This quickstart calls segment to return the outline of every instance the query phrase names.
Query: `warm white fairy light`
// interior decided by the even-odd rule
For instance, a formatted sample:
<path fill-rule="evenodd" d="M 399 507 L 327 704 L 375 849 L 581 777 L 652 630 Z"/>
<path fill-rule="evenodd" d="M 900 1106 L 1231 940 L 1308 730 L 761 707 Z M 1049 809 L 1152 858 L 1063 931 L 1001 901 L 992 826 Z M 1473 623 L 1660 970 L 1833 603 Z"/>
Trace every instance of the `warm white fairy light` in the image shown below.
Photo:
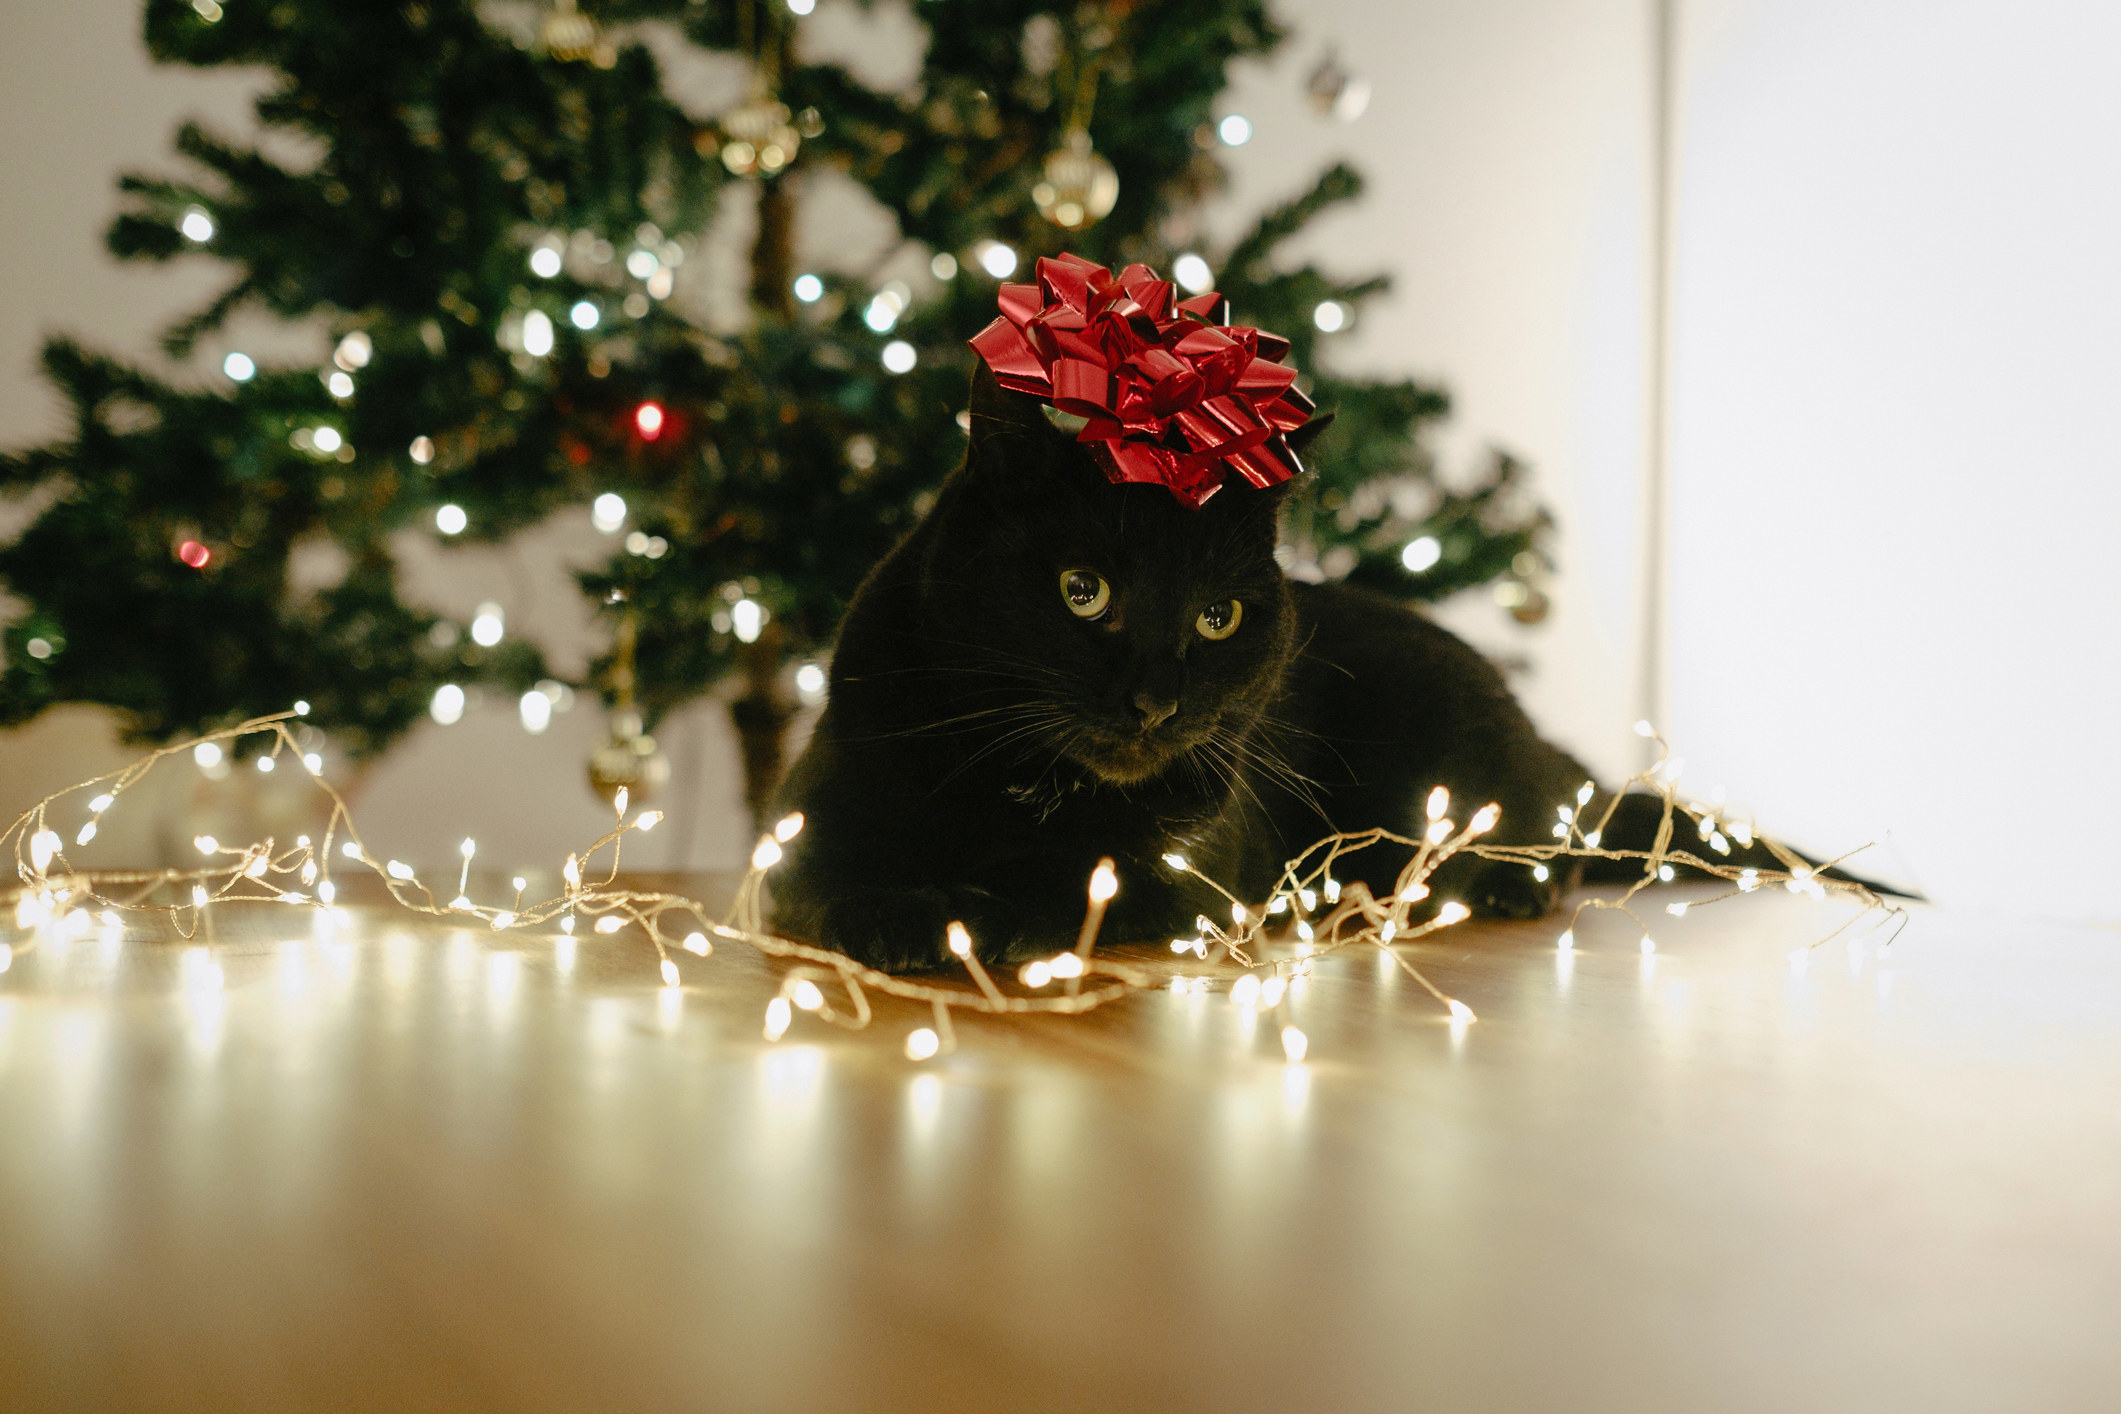
<path fill-rule="evenodd" d="M 825 1004 L 824 994 L 816 983 L 806 978 L 799 978 L 791 983 L 788 990 L 789 999 L 797 1009 L 807 1012 L 818 1012 Z"/>
<path fill-rule="evenodd" d="M 1292 1063 L 1302 1062 L 1307 1055 L 1309 1042 L 1305 1032 L 1293 1025 L 1286 1025 L 1281 1028 L 1280 1039 L 1287 1060 Z"/>
<path fill-rule="evenodd" d="M 920 1027 L 909 1033 L 904 1044 L 904 1052 L 908 1059 L 917 1062 L 928 1060 L 936 1055 L 940 1048 L 940 1038 L 934 1028 Z"/>
<path fill-rule="evenodd" d="M 763 1034 L 768 1041 L 779 1041 L 786 1033 L 792 1023 L 793 1011 L 789 1000 L 784 996 L 776 996 L 766 1005 L 763 1028 Z"/>
<path fill-rule="evenodd" d="M 767 1005 L 765 1034 L 776 1041 L 791 1025 L 796 1002 L 818 1001 L 813 1014 L 830 1024 L 859 1028 L 872 1018 L 865 992 L 896 996 L 934 1009 L 933 1056 L 953 1047 L 949 1011 L 1078 1013 L 1158 985 L 1158 979 L 1133 965 L 1093 955 L 1105 909 L 1120 887 L 1112 859 L 1101 860 L 1088 881 L 1086 918 L 1074 950 L 1027 962 L 1015 974 L 1025 993 L 1005 994 L 987 973 L 961 924 L 953 925 L 948 942 L 977 990 L 878 973 L 840 954 L 772 935 L 763 925 L 763 878 L 804 824 L 800 815 L 787 816 L 760 842 L 730 918 L 715 922 L 694 899 L 615 887 L 617 869 L 599 885 L 585 885 L 583 863 L 631 830 L 652 828 L 661 815 L 648 811 L 627 823 L 622 800 L 612 829 L 589 850 L 566 860 L 564 894 L 541 903 L 526 901 L 527 879 L 515 876 L 510 907 L 478 906 L 463 889 L 476 845 L 463 842 L 459 894 L 445 905 L 426 892 L 409 864 L 379 860 L 361 847 L 341 796 L 321 775 L 314 784 L 332 800 L 332 823 L 322 846 L 301 835 L 294 850 L 277 854 L 269 841 L 237 850 L 200 835 L 203 866 L 189 875 L 77 873 L 46 883 L 61 848 L 43 813 L 63 796 L 89 791 L 90 826 L 149 765 L 185 752 L 210 776 L 229 756 L 222 744 L 251 733 L 274 733 L 273 754 L 295 749 L 283 713 L 152 753 L 127 771 L 60 792 L 25 814 L 1 839 L 14 838 L 27 881 L 12 897 L 16 924 L 25 934 L 83 935 L 96 925 L 89 904 L 101 905 L 106 937 L 123 935 L 122 908 L 164 912 L 190 937 L 219 902 L 252 899 L 318 909 L 319 924 L 337 928 L 353 921 L 320 868 L 334 834 L 346 859 L 383 876 L 397 905 L 433 915 L 472 914 L 497 931 L 559 927 L 553 957 L 563 977 L 574 969 L 576 908 L 593 917 L 595 932 L 611 937 L 635 923 L 652 946 L 666 989 L 677 985 L 668 946 L 708 957 L 711 933 L 799 963 L 844 985 L 852 1006 L 829 1008 L 816 981 L 799 974 Z M 1429 895 L 1426 878 L 1459 852 L 1530 867 L 1540 879 L 1556 857 L 1640 860 L 1643 872 L 1619 899 L 1596 896 L 1577 907 L 1621 909 L 1645 886 L 1672 875 L 1673 860 L 1731 884 L 1736 895 L 1773 882 L 1810 897 L 1845 896 L 1904 920 L 1904 913 L 1863 886 L 1802 864 L 1768 840 L 1791 870 L 1732 869 L 1665 844 L 1648 851 L 1606 851 L 1593 827 L 1579 845 L 1491 845 L 1480 840 L 1500 816 L 1492 804 L 1475 813 L 1463 831 L 1407 840 L 1382 829 L 1328 837 L 1290 862 L 1280 883 L 1261 907 L 1243 903 L 1173 850 L 1164 863 L 1219 891 L 1231 907 L 1232 932 L 1201 918 L 1196 938 L 1173 940 L 1173 950 L 1207 959 L 1211 943 L 1244 970 L 1230 991 L 1240 1009 L 1276 1010 L 1316 957 L 1355 943 L 1372 943 L 1446 1007 L 1457 1039 L 1473 1015 L 1411 964 L 1413 950 L 1393 948 L 1471 916 L 1464 904 L 1449 900 L 1424 924 L 1408 912 Z M 1374 899 L 1365 884 L 1343 886 L 1331 871 L 1338 856 L 1389 838 L 1414 852 L 1390 894 Z M 1285 915 L 1299 940 L 1298 959 L 1258 973 L 1251 955 L 1273 919 Z M 1684 808 L 1688 819 L 1709 824 L 1706 840 L 1749 838 L 1720 806 Z M 1629 783 L 1661 793 L 1668 818 L 1679 811 L 1667 772 L 1652 769 Z M 151 899 L 158 890 L 188 882 L 189 911 Z M 1448 825 L 1449 794 L 1438 789 L 1430 798 L 1431 823 Z M 663 929 L 671 913 L 699 922 L 679 943 Z M 1169 978 L 1174 993 L 1193 994 L 1208 985 L 1206 977 Z M 1576 949 L 1573 926 L 1556 939 L 1564 968 Z M 1645 930 L 1641 942 L 1646 976 L 1657 947 Z M 1561 834 L 1587 823 L 1564 806 Z M 1577 806 L 1588 805 L 1596 789 L 1589 782 L 1575 794 Z M 1674 901 L 1667 912 L 1684 917 L 1696 901 Z M 99 890 L 131 886 L 131 897 L 109 897 Z M 306 893 L 284 887 L 298 877 Z"/>
<path fill-rule="evenodd" d="M 960 921 L 951 921 L 946 930 L 947 944 L 952 954 L 961 959 L 972 956 L 972 942 L 969 932 Z"/>

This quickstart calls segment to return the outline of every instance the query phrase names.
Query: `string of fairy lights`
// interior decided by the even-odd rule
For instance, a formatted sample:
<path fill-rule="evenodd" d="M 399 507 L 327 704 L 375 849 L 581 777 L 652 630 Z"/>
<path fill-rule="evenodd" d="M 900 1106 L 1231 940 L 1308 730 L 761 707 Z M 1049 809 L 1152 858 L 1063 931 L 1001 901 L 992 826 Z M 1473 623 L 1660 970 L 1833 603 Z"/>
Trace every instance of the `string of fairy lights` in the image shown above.
<path fill-rule="evenodd" d="M 423 915 L 547 938 L 566 967 L 584 938 L 611 947 L 646 940 L 663 988 L 682 989 L 686 970 L 731 943 L 787 963 L 761 1018 L 765 1040 L 779 1042 L 803 1019 L 859 1032 L 878 1022 L 872 997 L 889 997 L 928 1013 L 901 1041 L 905 1056 L 918 1063 L 956 1049 L 953 1014 L 1076 1016 L 1149 990 L 1205 991 L 1228 978 L 1232 1005 L 1273 1017 L 1286 1059 L 1303 1061 L 1310 1043 L 1290 1010 L 1290 986 L 1321 957 L 1347 948 L 1373 947 L 1428 992 L 1459 1033 L 1478 1017 L 1414 964 L 1411 948 L 1471 916 L 1456 900 L 1415 921 L 1436 869 L 1460 853 L 1524 866 L 1542 880 L 1561 858 L 1630 860 L 1642 869 L 1617 897 L 1585 897 L 1555 942 L 1567 954 L 1586 909 L 1617 910 L 1640 926 L 1643 954 L 1656 952 L 1650 926 L 1634 908 L 1643 890 L 1689 867 L 1727 883 L 1723 894 L 1668 904 L 1672 916 L 1775 886 L 1818 899 L 1841 897 L 1863 906 L 1831 934 L 1792 954 L 1793 963 L 1865 921 L 1890 944 L 1908 920 L 1905 909 L 1859 881 L 1830 873 L 1840 858 L 1815 866 L 1720 806 L 1681 801 L 1677 764 L 1647 722 L 1636 728 L 1659 745 L 1658 761 L 1627 783 L 1662 800 L 1661 823 L 1649 850 L 1615 850 L 1601 842 L 1620 798 L 1612 794 L 1595 824 L 1585 813 L 1597 790 L 1591 781 L 1557 811 L 1551 844 L 1501 845 L 1484 841 L 1501 817 L 1496 804 L 1481 805 L 1460 825 L 1446 789 L 1431 791 L 1419 837 L 1378 829 L 1328 835 L 1288 861 L 1265 901 L 1243 900 L 1174 851 L 1163 866 L 1199 879 L 1228 902 L 1229 922 L 1199 916 L 1194 936 L 1171 940 L 1171 951 L 1219 970 L 1176 975 L 1097 952 L 1106 907 L 1123 886 L 1112 859 L 1101 860 L 1087 879 L 1085 914 L 1073 946 L 1021 964 L 1011 979 L 998 978 L 982 963 L 967 927 L 953 921 L 945 939 L 964 982 L 896 976 L 770 930 L 764 913 L 767 878 L 805 822 L 792 813 L 760 837 L 725 914 L 681 893 L 629 887 L 620 875 L 624 844 L 662 821 L 658 810 L 629 813 L 627 791 L 616 793 L 614 826 L 561 867 L 562 889 L 550 898 L 526 902 L 527 879 L 516 875 L 506 905 L 479 903 L 469 896 L 475 841 L 463 841 L 454 888 L 446 900 L 409 863 L 373 854 L 361 839 L 346 801 L 295 739 L 299 708 L 156 749 L 126 767 L 48 795 L 0 834 L 0 848 L 13 850 L 19 883 L 5 898 L 17 937 L 0 945 L 0 973 L 46 938 L 164 918 L 181 939 L 213 945 L 213 910 L 240 903 L 309 911 L 330 928 L 353 924 L 331 873 L 335 862 L 373 874 L 398 906 Z M 190 869 L 79 870 L 68 864 L 60 817 L 86 804 L 73 844 L 85 847 L 126 793 L 167 758 L 266 736 L 264 760 L 288 756 L 305 770 L 330 807 L 320 834 L 234 846 L 204 835 L 193 841 L 202 862 Z M 1387 898 L 1334 875 L 1334 864 L 1352 853 L 1387 842 L 1413 849 Z M 1767 847 L 1783 868 L 1738 867 L 1726 861 L 1733 841 Z M 1681 823 L 1691 826 L 1703 850 L 1682 843 Z M 601 879 L 589 876 L 608 848 Z"/>

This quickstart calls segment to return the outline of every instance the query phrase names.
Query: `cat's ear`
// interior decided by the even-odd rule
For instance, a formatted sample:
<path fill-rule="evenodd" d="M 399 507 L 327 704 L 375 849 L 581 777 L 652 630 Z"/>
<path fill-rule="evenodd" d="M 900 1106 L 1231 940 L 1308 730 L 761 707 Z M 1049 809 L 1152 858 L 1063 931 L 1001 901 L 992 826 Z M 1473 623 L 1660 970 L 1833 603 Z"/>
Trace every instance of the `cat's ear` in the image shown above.
<path fill-rule="evenodd" d="M 985 444 L 996 438 L 1031 436 L 1042 441 L 1054 435 L 1038 398 L 1003 388 L 982 359 L 976 366 L 971 385 L 969 405 L 970 435 L 975 460 Z"/>
<path fill-rule="evenodd" d="M 1334 422 L 1336 413 L 1328 412 L 1314 416 L 1297 428 L 1284 435 L 1288 445 L 1301 457 L 1312 443 Z"/>

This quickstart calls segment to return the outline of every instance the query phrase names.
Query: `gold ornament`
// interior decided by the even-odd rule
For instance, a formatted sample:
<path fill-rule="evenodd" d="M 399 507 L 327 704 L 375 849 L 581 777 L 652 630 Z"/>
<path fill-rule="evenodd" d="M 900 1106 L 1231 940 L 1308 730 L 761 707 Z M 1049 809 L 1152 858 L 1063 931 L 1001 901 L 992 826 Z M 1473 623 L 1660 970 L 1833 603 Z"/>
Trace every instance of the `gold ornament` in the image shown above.
<path fill-rule="evenodd" d="M 585 61 L 598 59 L 600 49 L 598 28 L 590 17 L 579 12 L 575 0 L 555 0 L 554 9 L 545 18 L 540 28 L 538 45 L 548 56 L 561 61 Z"/>
<path fill-rule="evenodd" d="M 1306 93 L 1312 108 L 1322 116 L 1330 116 L 1351 124 L 1366 110 L 1372 91 L 1367 80 L 1345 68 L 1335 54 L 1329 53 L 1307 79 Z"/>
<path fill-rule="evenodd" d="M 1041 215 L 1064 229 L 1079 230 L 1110 214 L 1119 193 L 1119 177 L 1110 163 L 1094 151 L 1087 131 L 1078 127 L 1068 130 L 1063 145 L 1044 159 L 1042 179 L 1033 189 L 1032 197 Z"/>
<path fill-rule="evenodd" d="M 798 116 L 762 88 L 741 106 L 724 116 L 720 124 L 724 138 L 720 151 L 722 162 L 734 176 L 774 175 L 794 161 L 803 135 L 816 136 L 823 124 L 813 108 Z"/>
<path fill-rule="evenodd" d="M 587 763 L 587 776 L 592 789 L 607 802 L 614 802 L 620 789 L 626 790 L 634 803 L 645 802 L 669 781 L 670 760 L 659 748 L 653 736 L 644 732 L 639 712 L 623 709 L 614 712 L 610 736 L 591 751 Z"/>

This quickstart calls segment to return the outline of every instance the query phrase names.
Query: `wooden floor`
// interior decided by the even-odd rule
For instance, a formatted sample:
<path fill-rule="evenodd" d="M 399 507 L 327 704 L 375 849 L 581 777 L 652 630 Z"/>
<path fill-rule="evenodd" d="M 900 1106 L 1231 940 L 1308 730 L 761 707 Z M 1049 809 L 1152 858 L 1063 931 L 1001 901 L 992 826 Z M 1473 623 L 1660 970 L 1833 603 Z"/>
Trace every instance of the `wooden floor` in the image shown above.
<path fill-rule="evenodd" d="M 2121 934 L 1922 913 L 1888 957 L 1831 944 L 1797 972 L 1787 957 L 1843 915 L 1781 894 L 1663 919 L 1654 960 L 1622 918 L 1593 918 L 1573 959 L 1556 955 L 1553 926 L 1468 926 L 1411 954 L 1481 1019 L 1454 1031 L 1427 995 L 1369 955 L 1327 959 L 1293 997 L 1311 1057 L 1286 1065 L 1271 1026 L 1213 993 L 1148 995 L 1086 1019 L 964 1024 L 958 1053 L 914 1066 L 896 1043 L 921 1016 L 887 1009 L 875 1033 L 847 1036 L 802 1018 L 778 1046 L 759 1035 L 772 972 L 734 950 L 686 963 L 684 988 L 665 992 L 639 945 L 587 938 L 563 968 L 551 937 L 490 939 L 363 908 L 351 933 L 287 935 L 291 912 L 224 917 L 215 961 L 154 940 L 87 937 L 21 954 L 0 982 L 0 1408 L 30 1410 L 1010 1410 L 2037 1411 L 2121 1409 Z"/>

